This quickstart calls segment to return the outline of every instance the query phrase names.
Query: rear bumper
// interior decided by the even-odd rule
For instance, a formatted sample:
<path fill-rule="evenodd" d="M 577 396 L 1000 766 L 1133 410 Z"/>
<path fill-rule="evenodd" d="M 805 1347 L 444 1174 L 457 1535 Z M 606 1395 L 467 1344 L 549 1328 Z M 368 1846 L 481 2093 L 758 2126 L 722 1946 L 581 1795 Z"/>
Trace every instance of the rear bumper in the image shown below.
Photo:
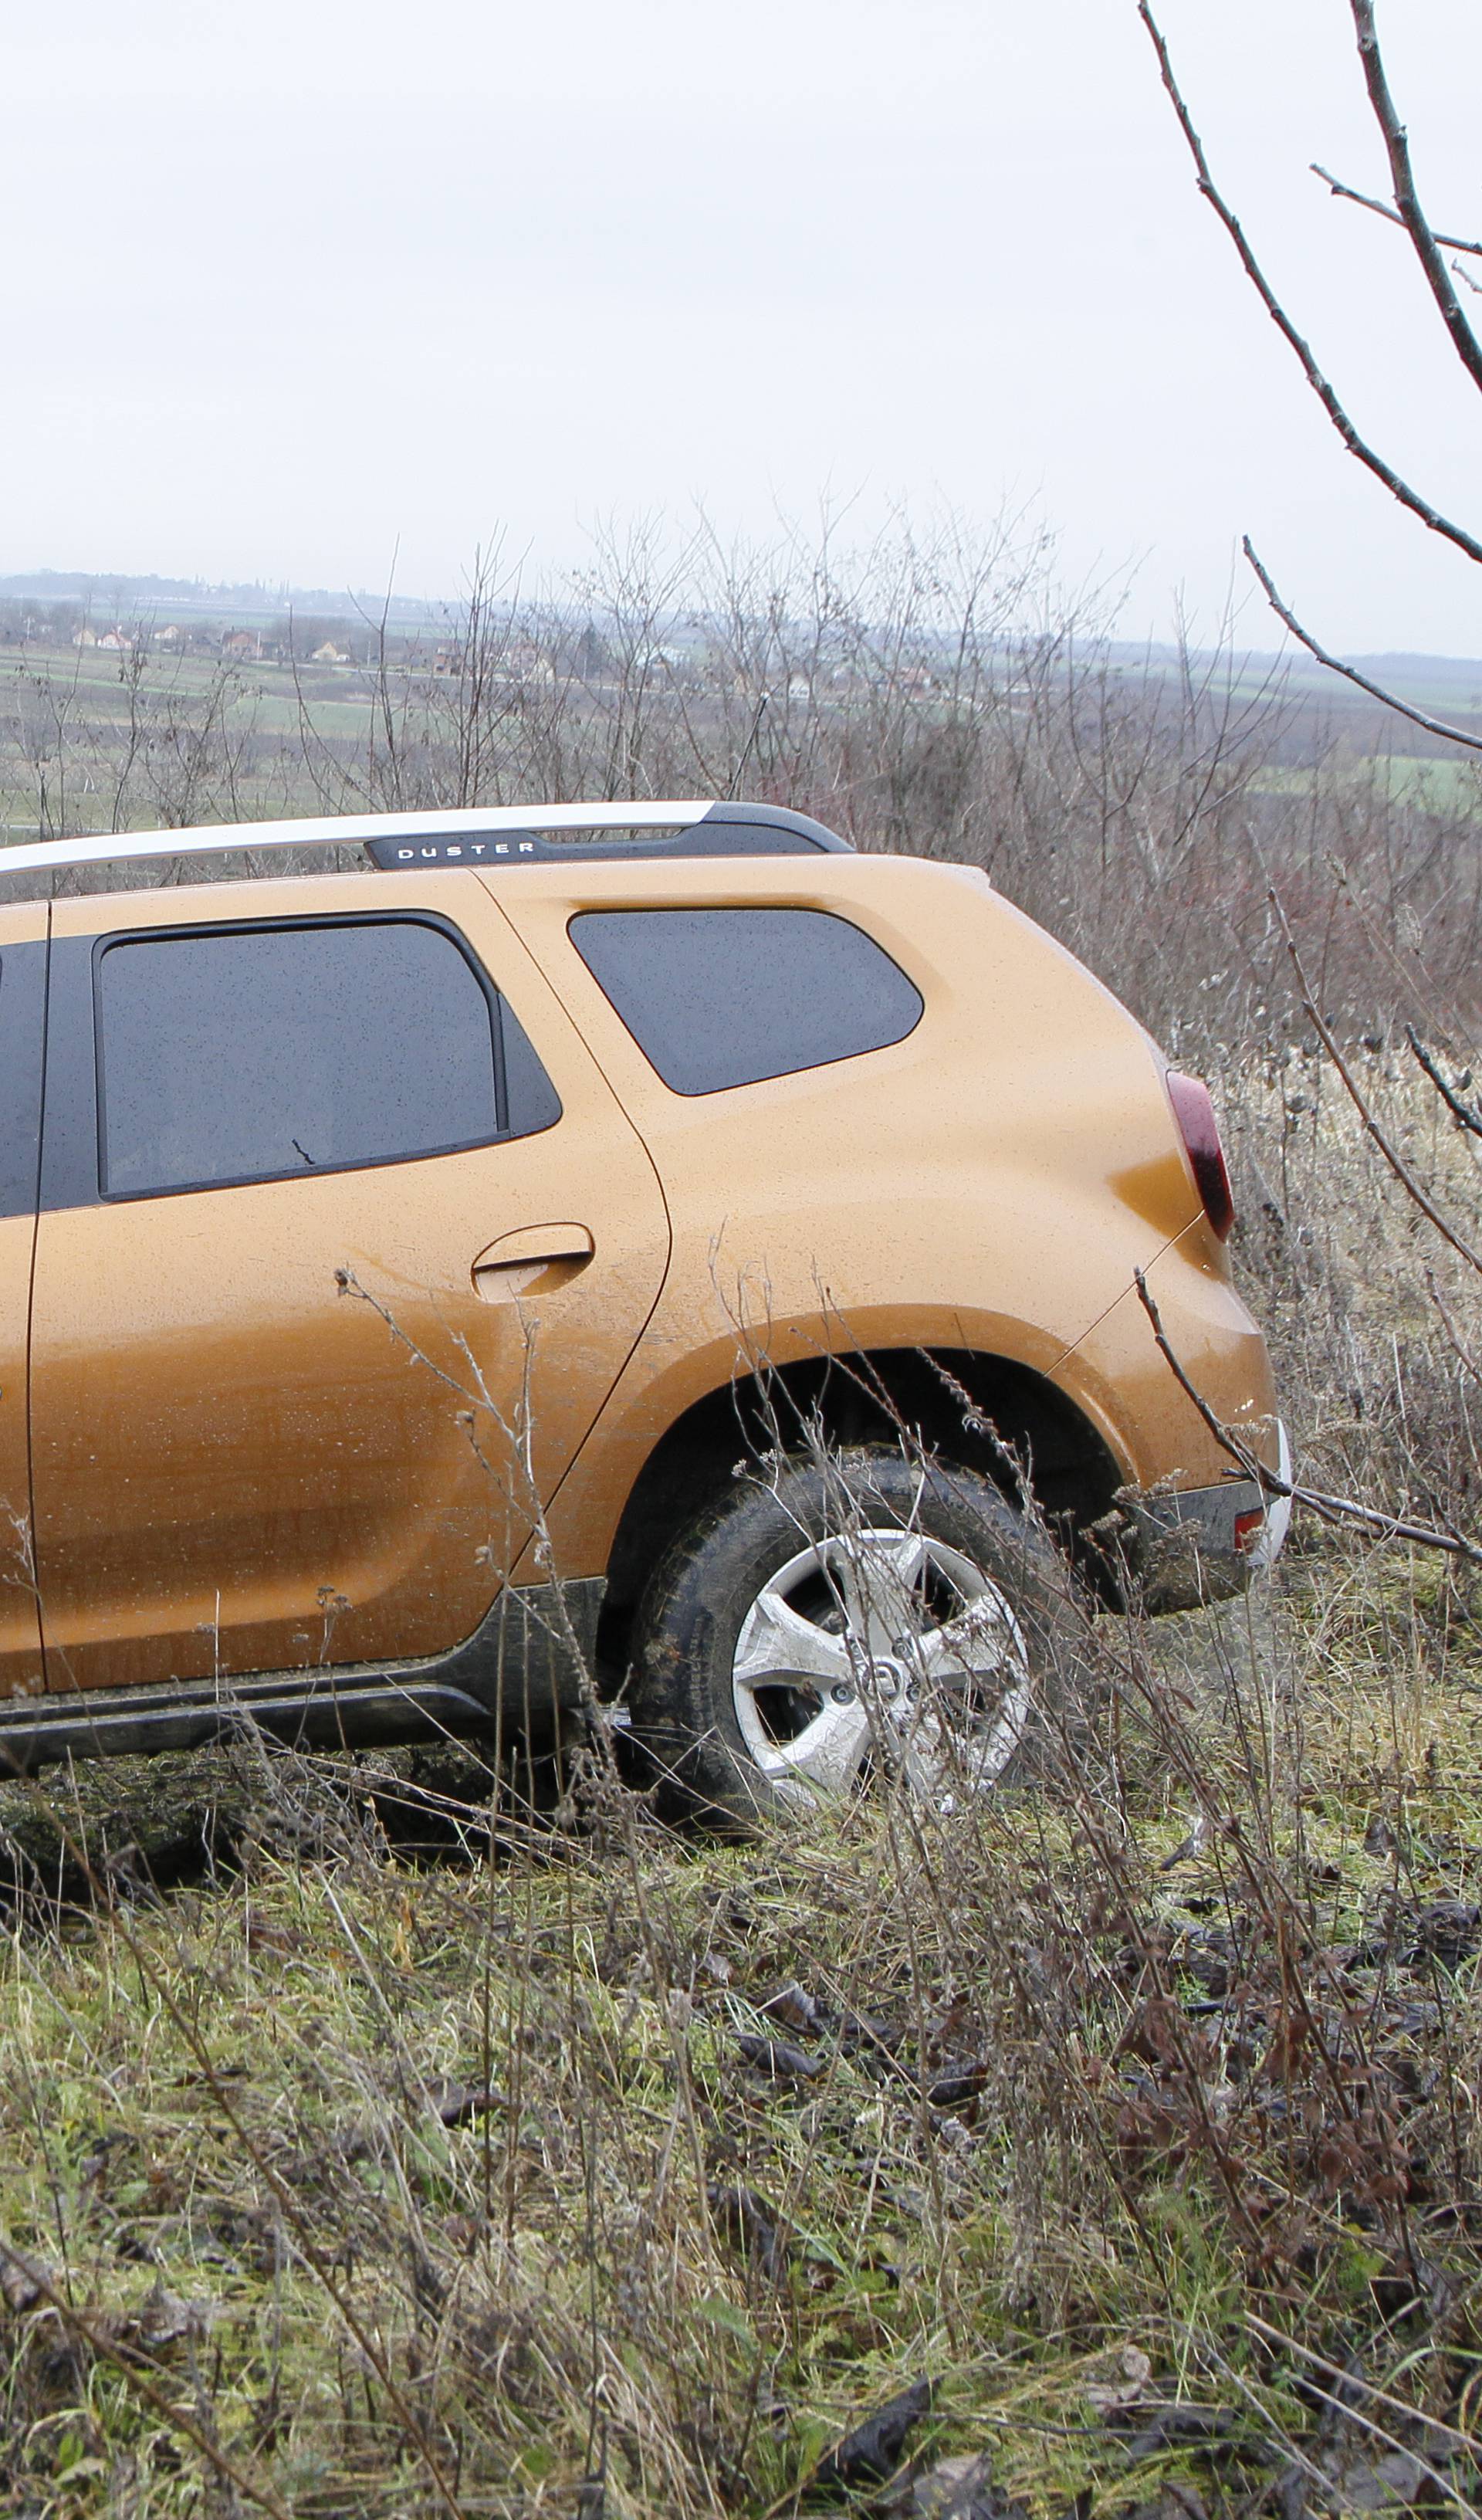
<path fill-rule="evenodd" d="M 1266 1495 L 1255 1479 L 1234 1476 L 1217 1485 L 1127 1500 L 1135 1534 L 1130 1552 L 1142 1600 L 1151 1612 L 1185 1610 L 1229 1598 L 1244 1590 L 1254 1573 L 1270 1570 L 1284 1544 L 1291 1515 L 1291 1498 Z M 1285 1484 L 1291 1480 L 1292 1459 L 1286 1428 L 1278 1421 L 1276 1473 Z"/>

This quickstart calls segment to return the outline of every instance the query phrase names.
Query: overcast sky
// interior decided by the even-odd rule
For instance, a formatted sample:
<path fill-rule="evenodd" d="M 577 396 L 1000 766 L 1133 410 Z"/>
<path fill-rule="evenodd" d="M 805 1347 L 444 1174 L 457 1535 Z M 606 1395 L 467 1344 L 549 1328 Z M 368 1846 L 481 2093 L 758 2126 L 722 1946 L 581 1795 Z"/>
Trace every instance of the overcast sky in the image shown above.
<path fill-rule="evenodd" d="M 1126 629 L 1166 631 L 1179 598 L 1212 629 L 1247 529 L 1319 634 L 1343 647 L 1482 654 L 1482 575 L 1401 517 L 1334 441 L 1196 193 L 1131 0 L 77 0 L 47 14 L 5 0 L 3 209 L 5 518 L 0 572 L 42 565 L 379 585 L 393 556 L 404 592 L 453 592 L 472 545 L 498 529 L 551 569 L 577 563 L 592 517 L 703 504 L 722 530 L 760 534 L 831 494 L 866 528 L 888 509 L 1033 507 L 1058 534 L 1066 577 L 1134 571 Z M 1325 196 L 1307 160 L 1379 190 L 1384 166 L 1364 101 L 1346 0 L 1165 0 L 1165 22 L 1218 172 L 1359 419 L 1433 496 L 1482 522 L 1482 406 L 1442 338 L 1403 239 Z M 1469 236 L 1482 230 L 1478 0 L 1380 0 L 1380 22 L 1434 218 Z M 1240 616 L 1249 643 L 1272 644 L 1258 599 Z"/>

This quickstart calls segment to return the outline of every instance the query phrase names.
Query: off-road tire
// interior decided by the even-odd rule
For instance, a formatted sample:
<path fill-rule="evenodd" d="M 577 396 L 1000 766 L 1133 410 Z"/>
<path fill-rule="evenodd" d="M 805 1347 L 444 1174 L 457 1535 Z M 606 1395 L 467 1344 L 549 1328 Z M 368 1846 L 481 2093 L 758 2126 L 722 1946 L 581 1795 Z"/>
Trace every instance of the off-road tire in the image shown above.
<path fill-rule="evenodd" d="M 893 1449 L 842 1451 L 824 1462 L 791 1460 L 743 1477 L 705 1508 L 657 1562 L 638 1607 L 628 1691 L 634 1739 L 657 1776 L 660 1802 L 670 1813 L 747 1822 L 796 1812 L 796 1802 L 777 1791 L 748 1750 L 734 1701 L 733 1669 L 742 1626 L 765 1584 L 803 1548 L 840 1533 L 842 1513 L 854 1516 L 854 1528 L 918 1531 L 970 1559 L 1007 1600 L 1023 1636 L 1034 1713 L 997 1782 L 1020 1779 L 1056 1715 L 1086 1688 L 1088 1623 L 1070 1567 L 1039 1524 L 986 1480 L 955 1465 L 915 1463 Z"/>

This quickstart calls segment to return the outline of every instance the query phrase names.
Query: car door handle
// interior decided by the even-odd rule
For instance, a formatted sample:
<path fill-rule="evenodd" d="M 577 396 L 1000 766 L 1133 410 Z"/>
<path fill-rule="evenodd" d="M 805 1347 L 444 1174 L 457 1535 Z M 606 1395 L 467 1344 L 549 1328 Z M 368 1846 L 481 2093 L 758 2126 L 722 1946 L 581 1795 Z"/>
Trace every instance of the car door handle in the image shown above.
<path fill-rule="evenodd" d="M 589 1229 L 570 1222 L 516 1229 L 502 1237 L 484 1250 L 472 1264 L 473 1290 L 487 1301 L 510 1301 L 530 1290 L 553 1291 L 580 1272 L 594 1256 L 595 1244 Z"/>

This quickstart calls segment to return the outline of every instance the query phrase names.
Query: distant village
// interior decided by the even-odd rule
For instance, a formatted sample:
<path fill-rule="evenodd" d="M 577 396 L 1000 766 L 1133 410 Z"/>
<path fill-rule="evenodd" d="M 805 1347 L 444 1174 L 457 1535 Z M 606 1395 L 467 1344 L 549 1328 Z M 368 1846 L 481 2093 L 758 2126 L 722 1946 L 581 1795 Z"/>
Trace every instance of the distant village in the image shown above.
<path fill-rule="evenodd" d="M 385 632 L 326 620 L 295 621 L 280 628 L 236 625 L 200 617 L 186 620 L 100 619 L 64 608 L 28 608 L 0 599 L 0 646 L 55 651 L 68 646 L 81 653 L 222 661 L 246 666 L 363 669 L 382 660 L 394 670 L 440 679 L 459 678 L 465 671 L 465 647 L 457 638 L 433 638 L 412 631 Z M 499 645 L 494 670 L 499 678 L 534 684 L 555 682 L 558 671 L 595 678 L 603 671 L 604 652 L 595 637 L 576 634 L 547 648 L 531 640 L 513 636 Z"/>
<path fill-rule="evenodd" d="M 258 629 L 230 627 L 217 633 L 210 624 L 169 622 L 155 628 L 129 628 L 119 622 L 101 630 L 84 618 L 71 633 L 71 645 L 78 650 L 125 652 L 134 650 L 141 642 L 157 649 L 202 654 L 216 654 L 239 661 L 266 663 L 289 662 L 300 650 Z M 307 652 L 307 661 L 323 665 L 348 665 L 355 661 L 350 650 L 331 636 Z"/>
<path fill-rule="evenodd" d="M 0 591 L 0 650 L 115 658 L 118 679 L 135 680 L 151 663 L 272 670 L 363 677 L 380 673 L 523 692 L 585 687 L 594 694 L 636 674 L 679 697 L 755 704 L 759 659 L 736 652 L 699 622 L 676 624 L 635 657 L 621 637 L 616 653 L 595 622 L 554 616 L 532 636 L 529 621 L 484 621 L 472 646 L 459 636 L 456 618 L 440 627 L 426 616 L 384 624 L 378 618 L 278 610 L 269 622 L 247 622 L 187 603 L 174 616 L 155 608 L 111 615 L 76 598 L 45 599 Z M 784 666 L 766 694 L 770 706 L 849 705 L 856 692 L 881 679 L 867 651 L 819 652 L 806 666 Z M 946 659 L 891 655 L 887 678 L 897 698 L 929 699 L 951 680 Z"/>
<path fill-rule="evenodd" d="M 959 690 L 952 647 L 924 626 L 908 648 L 893 632 L 877 652 L 867 625 L 748 622 L 679 611 L 636 623 L 616 608 L 586 614 L 578 604 L 505 608 L 292 586 L 287 581 L 240 583 L 44 570 L 0 578 L 0 653 L 13 667 L 55 674 L 55 658 L 70 653 L 89 676 L 160 689 L 178 663 L 191 687 L 230 674 L 313 675 L 317 697 L 328 697 L 342 676 L 345 699 L 365 695 L 382 675 L 456 688 L 460 707 L 500 690 L 529 705 L 540 696 L 587 692 L 596 701 L 619 689 L 720 707 L 782 712 L 854 708 L 887 686 L 895 700 L 931 705 Z"/>

